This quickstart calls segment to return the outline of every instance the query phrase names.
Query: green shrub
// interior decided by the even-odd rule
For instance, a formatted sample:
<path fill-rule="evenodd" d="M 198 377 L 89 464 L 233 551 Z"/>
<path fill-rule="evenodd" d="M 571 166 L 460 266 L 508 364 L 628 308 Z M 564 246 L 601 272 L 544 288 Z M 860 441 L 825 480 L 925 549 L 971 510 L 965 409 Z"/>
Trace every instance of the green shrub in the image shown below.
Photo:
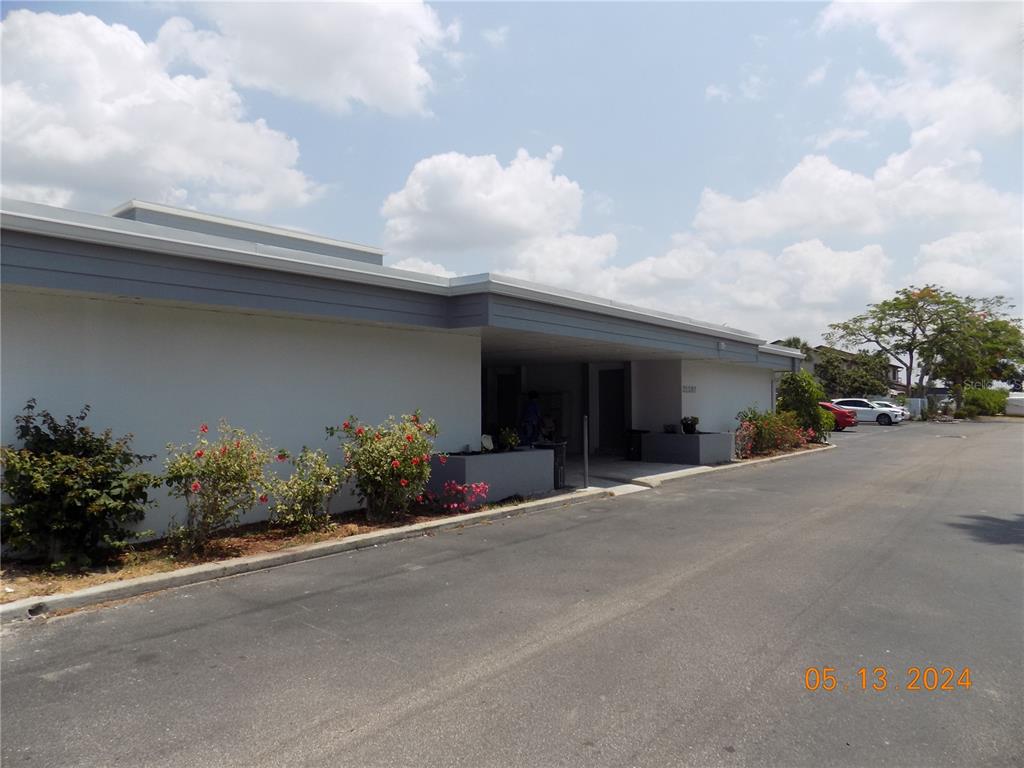
<path fill-rule="evenodd" d="M 326 427 L 329 436 L 343 435 L 347 440 L 343 444 L 347 465 L 354 474 L 357 492 L 366 509 L 369 520 L 383 520 L 406 514 L 415 500 L 422 495 L 430 476 L 430 465 L 433 441 L 439 431 L 433 420 L 423 421 L 418 411 L 398 418 L 389 417 L 385 423 L 375 426 L 364 426 L 353 415 L 339 427 Z"/>
<path fill-rule="evenodd" d="M 963 406 L 965 410 L 971 408 L 976 410 L 976 415 L 994 416 L 1004 412 L 1009 393 L 1006 389 L 989 389 L 967 388 L 964 392 Z"/>
<path fill-rule="evenodd" d="M 778 413 L 767 411 L 760 411 L 754 406 L 737 414 L 740 425 L 736 433 L 736 453 L 738 458 L 746 458 L 756 455 L 795 449 L 806 445 L 816 437 L 815 430 L 800 426 L 796 413 L 790 411 Z"/>
<path fill-rule="evenodd" d="M 834 416 L 817 404 L 825 399 L 824 389 L 810 373 L 801 370 L 784 374 L 779 383 L 777 392 L 778 410 L 785 412 L 794 412 L 799 426 L 813 431 L 812 442 L 824 442 L 835 425 Z"/>
<path fill-rule="evenodd" d="M 219 426 L 217 440 L 208 439 L 208 425 L 201 424 L 193 446 L 168 444 L 165 483 L 171 490 L 171 495 L 186 500 L 187 516 L 184 525 L 172 524 L 169 539 L 170 547 L 187 555 L 203 553 L 212 532 L 238 523 L 241 516 L 249 511 L 258 503 L 267 503 L 269 484 L 264 471 L 271 455 L 260 438 L 233 427 L 222 421 Z"/>
<path fill-rule="evenodd" d="M 143 520 L 149 501 L 149 489 L 159 485 L 159 478 L 152 474 L 133 470 L 154 457 L 133 453 L 130 449 L 132 434 L 114 440 L 110 428 L 98 434 L 84 424 L 90 409 L 87 404 L 77 416 L 67 416 L 62 423 L 45 410 L 35 413 L 36 400 L 28 400 L 23 414 L 15 417 L 21 448 L 10 446 L 2 448 L 4 492 L 11 501 L 2 504 L 2 533 L 5 545 L 20 554 L 44 558 L 51 567 L 88 564 L 92 559 L 123 547 L 141 534 L 127 527 Z"/>
<path fill-rule="evenodd" d="M 520 440 L 517 431 L 511 427 L 503 427 L 499 433 L 499 446 L 504 450 L 512 450 L 519 446 Z"/>
<path fill-rule="evenodd" d="M 331 466 L 326 452 L 305 448 L 292 460 L 293 471 L 287 479 L 275 478 L 270 483 L 274 500 L 271 510 L 271 519 L 277 524 L 304 533 L 327 528 L 330 524 L 329 505 L 332 498 L 351 474 L 347 468 Z M 277 461 L 285 461 L 288 457 L 286 453 L 278 452 Z"/>

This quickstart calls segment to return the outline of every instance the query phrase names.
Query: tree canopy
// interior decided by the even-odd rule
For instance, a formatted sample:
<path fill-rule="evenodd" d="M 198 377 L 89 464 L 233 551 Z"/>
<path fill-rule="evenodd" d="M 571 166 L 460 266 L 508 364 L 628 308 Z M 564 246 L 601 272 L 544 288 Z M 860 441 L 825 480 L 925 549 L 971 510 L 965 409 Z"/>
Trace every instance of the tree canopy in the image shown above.
<path fill-rule="evenodd" d="M 1024 362 L 1024 339 L 1019 318 L 1011 317 L 1006 310 L 1013 308 L 1004 297 L 977 298 L 958 295 L 933 285 L 920 288 L 913 286 L 899 290 L 893 298 L 869 305 L 866 311 L 844 322 L 831 324 L 825 339 L 848 347 L 871 346 L 905 366 L 907 390 L 909 394 L 915 363 L 920 369 L 920 384 L 928 376 L 944 379 L 950 385 L 958 404 L 962 401 L 964 386 L 972 385 L 986 387 L 994 380 L 1015 381 L 1020 371 L 1016 363 Z M 830 368 L 826 364 L 824 373 L 828 377 Z M 830 385 L 822 378 L 827 391 Z"/>

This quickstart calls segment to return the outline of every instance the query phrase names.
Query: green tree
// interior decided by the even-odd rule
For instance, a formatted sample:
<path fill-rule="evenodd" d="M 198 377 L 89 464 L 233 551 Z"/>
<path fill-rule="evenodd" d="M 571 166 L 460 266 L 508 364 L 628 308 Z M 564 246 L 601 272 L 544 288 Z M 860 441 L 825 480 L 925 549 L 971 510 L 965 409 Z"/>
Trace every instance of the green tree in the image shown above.
<path fill-rule="evenodd" d="M 948 315 L 960 297 L 931 284 L 920 288 L 913 286 L 899 290 L 893 298 L 870 305 L 866 311 L 844 322 L 831 324 L 825 338 L 828 342 L 848 347 L 873 346 L 905 367 L 907 392 L 911 390 L 913 372 L 921 354 L 946 325 Z"/>
<path fill-rule="evenodd" d="M 1024 337 L 1020 319 L 1009 317 L 1004 311 L 1012 306 L 1002 297 L 979 299 L 958 296 L 944 311 L 941 332 L 931 339 L 924 351 L 934 375 L 947 381 L 959 410 L 963 400 L 965 386 L 987 388 L 993 380 L 1004 374 L 1008 363 L 1024 361 Z"/>
<path fill-rule="evenodd" d="M 818 381 L 809 372 L 801 371 L 783 374 L 777 389 L 778 401 L 778 409 L 783 412 L 793 412 L 800 426 L 814 431 L 814 442 L 824 441 L 835 426 L 834 416 L 817 404 L 825 398 L 825 393 Z"/>
<path fill-rule="evenodd" d="M 804 355 L 804 360 L 809 362 L 813 349 L 809 343 L 797 336 L 792 336 L 781 340 L 778 344 L 787 347 L 801 351 Z"/>
<path fill-rule="evenodd" d="M 824 350 L 815 365 L 815 374 L 829 398 L 848 396 L 869 396 L 887 393 L 888 387 L 888 362 L 884 353 L 878 352 L 872 353 L 861 351 L 851 357 L 839 354 L 830 350 Z"/>

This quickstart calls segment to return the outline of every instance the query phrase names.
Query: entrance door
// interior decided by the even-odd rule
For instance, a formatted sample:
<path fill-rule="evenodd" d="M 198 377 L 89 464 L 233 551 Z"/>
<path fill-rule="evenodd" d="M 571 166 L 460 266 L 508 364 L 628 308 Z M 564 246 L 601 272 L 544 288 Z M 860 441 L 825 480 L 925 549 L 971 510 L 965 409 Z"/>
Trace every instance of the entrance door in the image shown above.
<path fill-rule="evenodd" d="M 599 413 L 599 449 L 602 454 L 625 455 L 625 384 L 624 369 L 599 370 L 598 387 Z"/>

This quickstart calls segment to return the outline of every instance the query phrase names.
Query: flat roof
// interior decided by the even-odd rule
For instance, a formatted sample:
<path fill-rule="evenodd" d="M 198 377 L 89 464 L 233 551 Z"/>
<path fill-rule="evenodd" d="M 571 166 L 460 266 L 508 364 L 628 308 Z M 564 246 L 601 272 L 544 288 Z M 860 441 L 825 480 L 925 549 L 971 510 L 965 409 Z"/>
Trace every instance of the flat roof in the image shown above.
<path fill-rule="evenodd" d="M 571 307 L 610 317 L 630 319 L 658 326 L 757 345 L 766 352 L 787 357 L 803 357 L 799 351 L 765 344 L 765 340 L 747 331 L 562 289 L 491 273 L 447 278 L 329 256 L 314 252 L 261 243 L 255 240 L 218 236 L 192 230 L 142 222 L 116 216 L 96 214 L 4 198 L 0 203 L 0 226 L 10 230 L 112 246 L 137 249 L 195 259 L 234 264 L 421 293 L 450 296 L 486 293 L 527 299 L 559 307 Z M 163 206 L 177 215 L 182 210 Z M 184 212 L 197 217 L 208 217 L 195 212 Z M 290 234 L 290 230 L 267 228 Z M 252 225 L 254 235 L 261 225 Z"/>

